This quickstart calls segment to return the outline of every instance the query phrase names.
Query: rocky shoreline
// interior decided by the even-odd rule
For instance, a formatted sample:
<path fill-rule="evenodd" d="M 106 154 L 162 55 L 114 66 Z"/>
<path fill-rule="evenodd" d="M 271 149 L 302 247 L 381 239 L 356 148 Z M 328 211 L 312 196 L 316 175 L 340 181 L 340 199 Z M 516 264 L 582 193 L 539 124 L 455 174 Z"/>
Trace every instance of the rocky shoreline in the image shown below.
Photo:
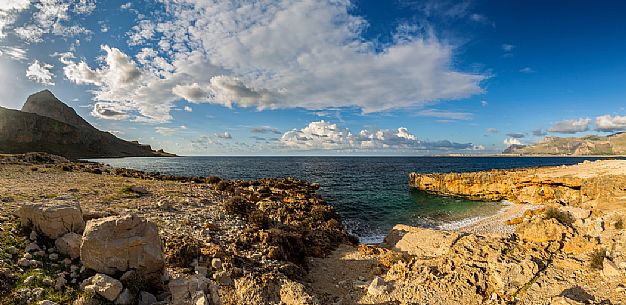
<path fill-rule="evenodd" d="M 618 304 L 626 302 L 626 231 L 623 227 L 626 194 L 624 164 L 597 162 L 567 167 L 457 174 L 411 175 L 413 185 L 433 192 L 535 204 L 527 205 L 516 204 L 510 212 L 457 231 L 434 230 L 397 225 L 381 245 L 358 245 L 356 239 L 347 233 L 338 215 L 317 193 L 317 185 L 294 179 L 263 179 L 251 181 L 224 181 L 217 177 L 180 177 L 116 168 L 94 163 L 72 162 L 56 155 L 34 154 L 0 156 L 0 304 L 225 304 L 575 304 Z M 497 233 L 494 226 L 504 225 L 508 229 Z"/>

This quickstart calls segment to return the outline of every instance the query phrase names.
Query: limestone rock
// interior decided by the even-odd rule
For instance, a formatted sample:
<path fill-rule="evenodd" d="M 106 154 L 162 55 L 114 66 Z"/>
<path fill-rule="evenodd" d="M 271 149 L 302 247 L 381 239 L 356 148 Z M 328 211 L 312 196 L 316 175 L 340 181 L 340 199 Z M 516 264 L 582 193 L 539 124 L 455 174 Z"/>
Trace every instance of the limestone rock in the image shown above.
<path fill-rule="evenodd" d="M 209 280 L 206 278 L 199 275 L 194 275 L 190 276 L 184 276 L 170 280 L 168 286 L 172 299 L 172 304 L 186 304 L 191 302 L 197 291 L 205 292 L 208 291 Z"/>
<path fill-rule="evenodd" d="M 376 296 L 384 294 L 387 290 L 387 288 L 388 288 L 383 279 L 377 276 L 376 276 L 368 287 L 367 291 L 368 295 Z"/>
<path fill-rule="evenodd" d="M 43 300 L 36 303 L 39 305 L 59 305 L 58 303 L 47 300 Z"/>
<path fill-rule="evenodd" d="M 120 293 L 120 294 L 115 301 L 115 304 L 118 305 L 128 305 L 132 304 L 133 301 L 132 296 L 129 289 L 127 288 Z"/>
<path fill-rule="evenodd" d="M 109 276 L 102 274 L 97 274 L 92 277 L 86 280 L 88 281 L 82 285 L 85 291 L 90 291 L 98 294 L 106 299 L 110 301 L 116 300 L 122 291 L 123 287 L 121 282 Z"/>
<path fill-rule="evenodd" d="M 557 241 L 562 240 L 566 234 L 571 233 L 571 229 L 561 224 L 555 219 L 549 219 L 545 220 L 540 219 L 518 225 L 515 232 L 522 239 L 528 242 L 534 242 L 539 243 Z"/>
<path fill-rule="evenodd" d="M 26 203 L 18 211 L 22 225 L 26 227 L 32 225 L 37 231 L 50 238 L 56 239 L 70 232 L 82 233 L 85 227 L 85 223 L 82 216 L 82 212 L 79 205 L 71 204 L 44 204 Z"/>
<path fill-rule="evenodd" d="M 151 305 L 155 303 L 157 303 L 157 299 L 153 294 L 143 291 L 141 291 L 140 294 L 139 305 Z"/>
<path fill-rule="evenodd" d="M 84 232 L 80 250 L 80 257 L 85 267 L 107 274 L 113 274 L 131 269 L 137 270 L 144 279 L 159 278 L 164 266 L 163 248 L 156 225 L 136 215 L 127 215 L 125 216 L 113 216 L 89 221 Z"/>
<path fill-rule="evenodd" d="M 584 236 L 580 235 L 576 235 L 564 243 L 563 250 L 566 253 L 576 255 L 584 254 L 592 252 L 596 247 L 598 243 L 597 239 Z"/>
<path fill-rule="evenodd" d="M 57 250 L 61 253 L 69 256 L 73 259 L 80 257 L 80 250 L 82 235 L 71 232 L 66 234 L 59 238 L 55 242 L 55 246 Z"/>
<path fill-rule="evenodd" d="M 602 272 L 604 276 L 609 277 L 618 277 L 622 274 L 618 266 L 611 260 L 607 258 L 605 258 L 603 262 L 603 267 Z"/>
<path fill-rule="evenodd" d="M 455 232 L 449 232 L 445 231 L 414 227 L 398 224 L 392 230 L 385 238 L 383 243 L 394 250 L 409 253 L 407 254 L 423 257 L 437 257 L 446 254 L 454 241 L 458 238 L 459 234 Z"/>

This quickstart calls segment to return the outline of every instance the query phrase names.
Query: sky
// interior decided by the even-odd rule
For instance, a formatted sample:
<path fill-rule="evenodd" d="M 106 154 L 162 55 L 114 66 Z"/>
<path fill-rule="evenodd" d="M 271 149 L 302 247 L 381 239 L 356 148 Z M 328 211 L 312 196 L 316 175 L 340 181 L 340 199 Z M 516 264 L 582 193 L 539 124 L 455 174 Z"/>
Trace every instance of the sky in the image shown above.
<path fill-rule="evenodd" d="M 299 1 L 251 0 L 0 0 L 0 107 L 19 109 L 30 94 L 47 88 L 96 127 L 128 140 L 135 140 L 182 155 L 424 155 L 454 153 L 498 153 L 512 144 L 533 144 L 549 136 L 605 135 L 626 130 L 626 3 L 622 1 L 531 1 L 303 0 Z"/>

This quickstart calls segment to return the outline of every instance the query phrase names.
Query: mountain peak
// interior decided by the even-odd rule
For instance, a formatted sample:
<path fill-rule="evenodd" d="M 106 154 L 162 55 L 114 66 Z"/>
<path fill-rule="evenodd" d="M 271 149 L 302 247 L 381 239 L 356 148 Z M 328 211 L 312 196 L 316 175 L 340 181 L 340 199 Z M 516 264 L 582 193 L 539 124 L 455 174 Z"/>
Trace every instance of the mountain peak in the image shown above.
<path fill-rule="evenodd" d="M 56 97 L 51 91 L 47 89 L 33 94 L 29 96 L 22 108 L 21 111 L 25 112 L 34 113 L 43 116 L 49 117 L 76 127 L 81 127 L 94 128 L 92 126 L 76 113 L 74 109 L 65 104 Z"/>

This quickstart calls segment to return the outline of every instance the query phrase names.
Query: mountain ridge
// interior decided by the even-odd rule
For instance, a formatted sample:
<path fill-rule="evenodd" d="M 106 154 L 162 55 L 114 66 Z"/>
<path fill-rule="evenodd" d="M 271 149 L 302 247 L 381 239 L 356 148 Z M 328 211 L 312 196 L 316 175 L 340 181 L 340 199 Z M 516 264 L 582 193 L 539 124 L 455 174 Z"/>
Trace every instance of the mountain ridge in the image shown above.
<path fill-rule="evenodd" d="M 162 156 L 173 156 L 173 154 L 166 153 L 162 150 L 154 151 L 150 146 L 120 139 L 110 133 L 98 130 L 77 114 L 74 109 L 68 106 L 58 99 L 48 89 L 30 95 L 21 110 L 17 110 L 0 107 L 0 153 L 46 152 L 59 155 L 73 159 L 86 158 L 113 157 L 128 157 L 139 156 L 143 157 Z"/>
<path fill-rule="evenodd" d="M 503 151 L 503 154 L 524 155 L 570 155 L 577 156 L 600 155 L 626 155 L 626 132 L 619 132 L 607 136 L 591 135 L 580 137 L 556 137 L 552 136 L 546 137 L 539 142 L 529 145 L 512 145 Z"/>

